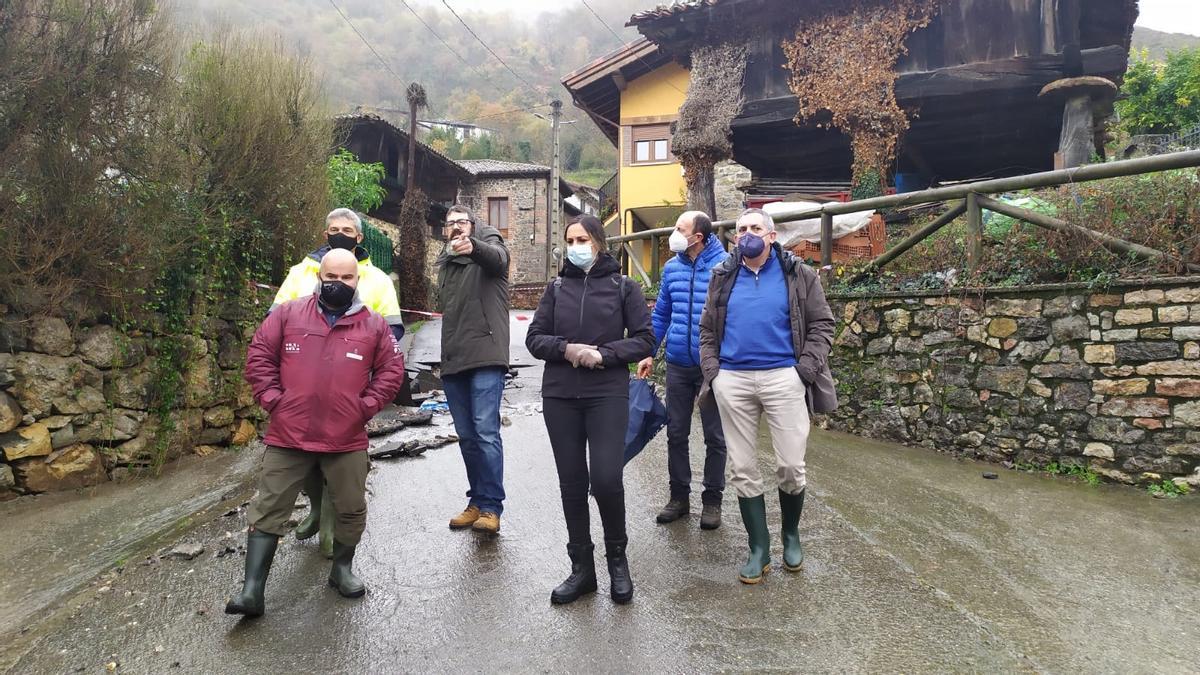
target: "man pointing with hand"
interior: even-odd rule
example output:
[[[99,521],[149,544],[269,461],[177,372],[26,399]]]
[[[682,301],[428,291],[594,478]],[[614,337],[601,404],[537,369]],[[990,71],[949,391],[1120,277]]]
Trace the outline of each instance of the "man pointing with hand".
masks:
[[[441,371],[444,388],[457,433],[469,483],[467,508],[449,521],[450,529],[471,528],[476,531],[491,534],[499,532],[504,497],[500,407],[509,363],[509,255],[499,231],[486,225],[478,226],[471,211],[462,205],[448,209],[445,224],[448,244],[437,263],[439,270],[439,295],[443,313]]]

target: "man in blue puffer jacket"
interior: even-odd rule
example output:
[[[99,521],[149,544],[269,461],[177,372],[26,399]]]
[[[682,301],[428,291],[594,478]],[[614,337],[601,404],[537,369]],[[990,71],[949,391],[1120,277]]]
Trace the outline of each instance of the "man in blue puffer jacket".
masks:
[[[707,295],[711,270],[727,258],[728,254],[714,233],[711,219],[700,211],[688,211],[679,216],[670,240],[670,249],[677,254],[666,263],[652,321],[657,346],[666,340],[667,381],[669,501],[657,516],[657,523],[668,523],[688,515],[692,476],[689,453],[689,440],[693,411],[704,378],[700,369],[699,340],[700,319]],[[726,446],[717,407],[711,397],[700,408],[706,448],[703,478],[701,529],[715,529],[720,526],[722,496],[725,483]],[[639,364],[638,376],[645,377],[652,371],[653,361],[650,357]]]

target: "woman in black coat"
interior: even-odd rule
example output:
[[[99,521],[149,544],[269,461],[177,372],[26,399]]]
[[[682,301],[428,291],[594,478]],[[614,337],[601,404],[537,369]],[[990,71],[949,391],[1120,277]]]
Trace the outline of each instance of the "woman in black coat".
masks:
[[[595,497],[603,527],[613,601],[623,604],[632,600],[633,590],[625,551],[627,542],[623,482],[624,438],[628,423],[629,365],[651,355],[655,346],[648,308],[640,286],[622,275],[619,263],[607,252],[603,227],[596,217],[583,216],[573,221],[566,230],[567,258],[558,278],[550,283],[529,326],[526,344],[533,356],[546,362],[543,380],[543,412],[556,463],[569,538],[568,551],[572,565],[571,575],[551,593],[551,603],[565,604],[597,589],[593,546],[590,533],[589,492]]]

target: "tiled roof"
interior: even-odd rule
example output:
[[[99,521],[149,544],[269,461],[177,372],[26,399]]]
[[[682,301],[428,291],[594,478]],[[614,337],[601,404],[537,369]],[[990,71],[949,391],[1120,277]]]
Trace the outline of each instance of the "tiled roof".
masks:
[[[626,26],[632,26],[646,22],[681,14],[693,10],[718,4],[721,0],[674,0],[673,2],[659,5],[653,8],[636,13],[632,16]]]
[[[457,164],[475,176],[486,175],[502,175],[515,176],[547,174],[551,172],[551,168],[546,166],[489,159],[482,159],[478,160],[457,160]]]

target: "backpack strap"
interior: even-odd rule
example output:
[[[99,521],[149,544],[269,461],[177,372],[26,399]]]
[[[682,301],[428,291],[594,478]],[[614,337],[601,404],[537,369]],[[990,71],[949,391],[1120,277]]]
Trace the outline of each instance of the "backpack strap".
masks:
[[[614,280],[618,287],[621,306],[621,313],[623,326],[621,335],[626,336],[628,332],[629,321],[626,315],[626,293],[628,276],[622,274],[618,280]]]

